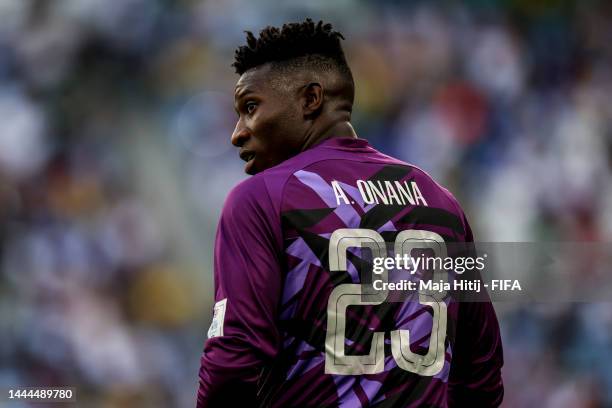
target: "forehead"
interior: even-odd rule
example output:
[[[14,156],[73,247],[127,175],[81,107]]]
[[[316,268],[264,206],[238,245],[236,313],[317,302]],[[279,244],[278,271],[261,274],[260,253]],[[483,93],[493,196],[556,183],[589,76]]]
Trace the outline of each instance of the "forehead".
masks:
[[[249,93],[267,94],[274,96],[285,98],[292,94],[302,85],[308,82],[308,79],[299,73],[289,70],[280,70],[274,67],[271,62],[248,70],[242,74],[237,83],[235,89],[235,100]]]
[[[263,93],[270,92],[272,89],[273,74],[270,68],[267,64],[249,70],[242,74],[236,84],[235,89],[235,97],[238,98],[250,93]]]

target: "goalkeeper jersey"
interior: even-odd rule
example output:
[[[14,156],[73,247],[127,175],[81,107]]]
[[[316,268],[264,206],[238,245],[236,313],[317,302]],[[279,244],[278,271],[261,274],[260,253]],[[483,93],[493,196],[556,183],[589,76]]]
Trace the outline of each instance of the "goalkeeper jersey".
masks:
[[[503,361],[498,323],[491,302],[460,302],[447,298],[429,298],[418,291],[399,296],[391,290],[372,291],[372,280],[398,281],[404,271],[388,270],[378,275],[372,272],[372,261],[375,256],[393,256],[399,242],[428,241],[440,244],[474,241],[464,213],[454,197],[419,168],[378,152],[363,139],[332,138],[274,167],[252,176],[234,188],[226,200],[218,227],[214,253],[214,299],[213,318],[204,347],[199,376],[198,406],[333,407],[408,407],[499,406],[504,395],[500,371]]]

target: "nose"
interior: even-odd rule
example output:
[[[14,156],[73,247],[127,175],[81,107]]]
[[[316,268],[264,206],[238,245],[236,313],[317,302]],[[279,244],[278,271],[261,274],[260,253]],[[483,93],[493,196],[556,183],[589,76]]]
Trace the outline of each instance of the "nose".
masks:
[[[250,136],[248,129],[244,125],[240,119],[237,123],[235,128],[231,137],[231,142],[234,146],[241,147],[243,146]]]

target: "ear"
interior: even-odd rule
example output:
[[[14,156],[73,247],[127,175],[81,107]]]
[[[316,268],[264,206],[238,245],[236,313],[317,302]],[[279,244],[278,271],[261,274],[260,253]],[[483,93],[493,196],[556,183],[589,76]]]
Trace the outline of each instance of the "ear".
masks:
[[[302,107],[304,116],[307,117],[317,114],[321,110],[323,103],[323,88],[320,83],[316,82],[311,82],[303,88],[303,102]]]

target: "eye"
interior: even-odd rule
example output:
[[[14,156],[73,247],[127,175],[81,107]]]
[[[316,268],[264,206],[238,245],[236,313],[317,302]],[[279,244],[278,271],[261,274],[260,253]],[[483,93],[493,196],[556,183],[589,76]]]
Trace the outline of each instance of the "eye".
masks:
[[[248,114],[252,114],[255,110],[258,104],[253,101],[250,101],[245,104],[245,109]]]

